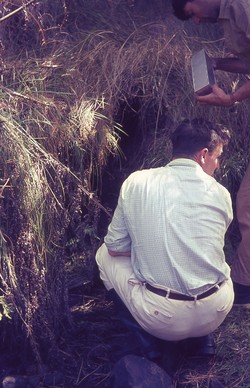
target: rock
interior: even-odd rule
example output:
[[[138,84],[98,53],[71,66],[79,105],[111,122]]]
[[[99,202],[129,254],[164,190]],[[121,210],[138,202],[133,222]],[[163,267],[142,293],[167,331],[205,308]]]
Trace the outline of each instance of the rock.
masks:
[[[62,384],[64,380],[64,377],[62,373],[58,372],[54,371],[56,372],[46,373],[43,377],[37,376],[39,375],[27,376],[7,376],[3,379],[1,387],[4,388],[35,388],[39,387],[41,382],[43,387],[51,387],[58,386]]]
[[[3,379],[2,383],[2,387],[5,388],[26,388],[28,387],[28,383],[27,378],[20,376],[7,376]]]
[[[116,363],[113,369],[114,388],[150,388],[154,387],[161,388],[171,388],[173,387],[171,379],[167,373],[156,364],[154,362],[150,361],[145,358],[133,355],[126,355]]]

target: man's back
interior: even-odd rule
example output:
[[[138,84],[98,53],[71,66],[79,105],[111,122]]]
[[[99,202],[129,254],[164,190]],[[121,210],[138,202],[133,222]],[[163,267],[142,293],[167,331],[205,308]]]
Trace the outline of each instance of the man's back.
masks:
[[[205,291],[210,285],[225,279],[225,274],[229,276],[229,268],[225,262],[223,250],[225,232],[231,220],[231,203],[230,196],[226,189],[216,182],[214,178],[206,174],[195,161],[188,159],[177,159],[162,168],[139,171],[131,175],[124,183],[122,187],[117,212],[121,211],[131,240],[131,256],[133,269],[138,279],[156,285],[168,287],[178,292],[194,294]],[[114,230],[110,230],[105,240],[110,246],[109,235],[117,232],[117,224]]]

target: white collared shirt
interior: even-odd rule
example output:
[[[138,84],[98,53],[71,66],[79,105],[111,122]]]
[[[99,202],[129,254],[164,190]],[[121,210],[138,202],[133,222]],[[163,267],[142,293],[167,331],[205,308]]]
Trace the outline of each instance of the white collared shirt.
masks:
[[[205,291],[213,285],[222,281],[230,276],[230,268],[226,262],[223,249],[225,233],[232,219],[232,206],[229,192],[212,177],[206,174],[202,169],[199,164],[192,160],[181,158],[172,161],[164,167],[138,171],[132,174],[126,179],[121,188],[117,207],[104,241],[108,249],[117,252],[131,251],[131,260],[134,273],[139,280],[148,282],[152,285],[191,295],[196,295]]]

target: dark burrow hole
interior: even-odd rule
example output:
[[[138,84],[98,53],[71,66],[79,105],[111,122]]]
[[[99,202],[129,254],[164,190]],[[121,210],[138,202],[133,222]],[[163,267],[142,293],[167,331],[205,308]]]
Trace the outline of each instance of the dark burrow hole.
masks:
[[[117,203],[120,188],[123,181],[133,172],[142,168],[146,168],[150,167],[149,148],[157,131],[159,136],[165,130],[166,120],[163,115],[159,115],[158,108],[152,101],[148,106],[142,106],[140,98],[136,98],[131,101],[125,103],[121,105],[118,114],[113,120],[122,125],[122,131],[120,134],[120,141],[119,145],[121,150],[121,156],[116,156],[110,155],[102,175],[102,182],[100,196],[100,203],[112,213],[113,213]],[[101,235],[105,234],[108,225],[110,221],[109,217],[103,212],[101,212],[100,222],[100,226],[99,230]]]

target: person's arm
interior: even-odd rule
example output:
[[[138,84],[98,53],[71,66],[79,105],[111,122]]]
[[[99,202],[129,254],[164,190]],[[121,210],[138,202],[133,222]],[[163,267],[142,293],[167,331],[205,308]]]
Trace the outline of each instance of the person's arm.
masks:
[[[250,98],[250,81],[247,81],[240,87],[234,92],[230,94],[226,94],[223,90],[216,85],[216,84],[212,86],[212,93],[209,94],[205,96],[197,96],[196,98],[199,103],[204,104],[219,106],[229,106],[227,107],[233,106],[236,102],[240,102],[244,100],[245,99]]]
[[[212,58],[212,61],[214,70],[220,70],[233,73],[246,74],[250,74],[250,61],[246,59],[240,59],[236,57],[233,57],[229,58]]]
[[[123,256],[130,257],[131,255],[131,251],[125,252],[116,252],[112,251],[109,249],[108,248],[109,255],[114,257],[119,256]]]
[[[104,239],[107,248],[110,255],[114,257],[121,256],[127,256],[127,257],[131,256],[131,240],[127,226],[126,218],[124,213],[123,198],[126,194],[126,186],[127,184],[125,180],[121,188],[117,206],[114,213],[112,220],[108,228],[108,232]]]

